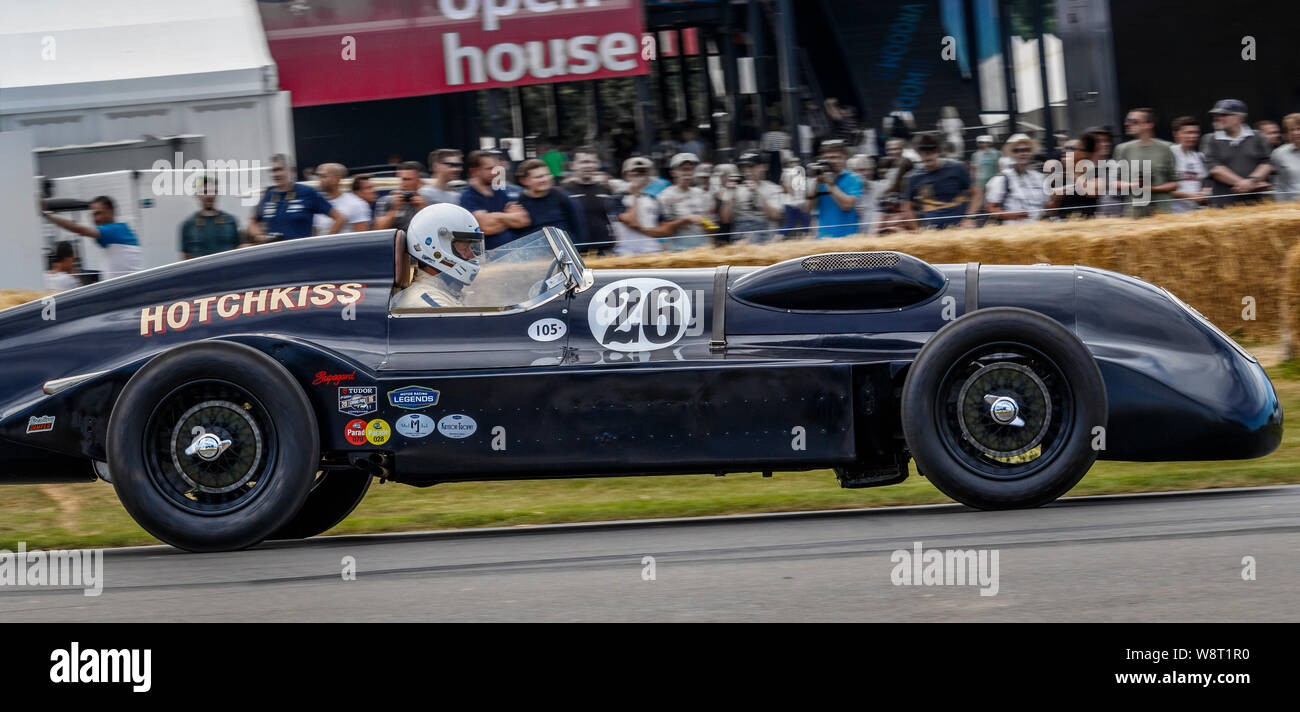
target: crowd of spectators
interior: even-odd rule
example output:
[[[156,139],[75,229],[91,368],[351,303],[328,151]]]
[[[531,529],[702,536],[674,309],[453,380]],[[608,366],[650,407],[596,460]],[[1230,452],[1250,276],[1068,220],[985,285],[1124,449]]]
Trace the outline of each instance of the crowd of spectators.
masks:
[[[897,108],[882,119],[880,131],[863,127],[855,110],[829,98],[822,107],[805,104],[805,121],[792,136],[774,118],[759,139],[717,152],[695,127],[663,131],[649,154],[610,159],[628,148],[616,135],[599,145],[566,150],[555,141],[537,145],[537,156],[512,165],[506,154],[488,150],[437,149],[428,156],[428,166],[408,160],[395,165],[396,185],[380,196],[372,174],[351,175],[343,164],[328,163],[315,167],[316,188],[295,180],[297,170],[287,155],[271,158],[272,181],[240,233],[238,217],[215,209],[213,185],[203,181],[198,210],[179,227],[180,252],[188,259],[251,243],[375,229],[404,229],[420,208],[437,203],[456,203],[477,216],[490,250],[548,225],[565,230],[585,252],[622,255],[681,250],[733,242],[760,243],[813,236],[821,238],[1069,218],[1138,217],[1267,200],[1290,201],[1300,195],[1300,113],[1249,125],[1245,103],[1230,99],[1218,102],[1209,113],[1213,130],[1203,135],[1196,117],[1178,117],[1169,123],[1173,143],[1156,138],[1158,116],[1149,108],[1132,109],[1124,119],[1125,141],[1117,144],[1111,127],[1090,127],[1073,136],[1058,136],[1060,149],[1046,154],[1037,139],[1015,132],[998,142],[992,133],[979,135],[967,154],[962,120],[947,106],[933,131],[917,131],[911,113]],[[128,259],[139,255],[133,236],[111,217],[111,199],[97,199],[97,227],[77,229]],[[68,257],[60,244],[49,280],[66,283]],[[1110,159],[1143,167],[1132,174],[1097,169]],[[51,217],[70,231],[76,223]]]

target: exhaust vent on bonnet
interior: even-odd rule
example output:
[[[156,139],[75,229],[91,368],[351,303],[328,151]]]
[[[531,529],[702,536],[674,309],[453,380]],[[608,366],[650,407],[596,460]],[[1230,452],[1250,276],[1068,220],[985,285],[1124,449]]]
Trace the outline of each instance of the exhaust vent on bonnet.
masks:
[[[900,261],[899,254],[894,252],[860,252],[858,253],[840,253],[811,256],[802,261],[802,267],[809,272],[832,270],[851,269],[871,269],[897,266]]]
[[[944,289],[947,279],[938,269],[912,256],[892,251],[826,253],[793,259],[756,270],[737,279],[730,287],[730,293],[739,300],[757,305],[791,310],[848,311],[899,309],[926,301]]]

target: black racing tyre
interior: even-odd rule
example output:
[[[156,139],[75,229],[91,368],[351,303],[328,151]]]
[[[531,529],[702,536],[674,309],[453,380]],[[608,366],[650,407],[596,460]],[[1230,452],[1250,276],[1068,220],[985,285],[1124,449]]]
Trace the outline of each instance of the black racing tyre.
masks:
[[[1091,467],[1098,454],[1093,447],[1094,429],[1107,423],[1107,401],[1104,381],[1088,349],[1069,329],[1045,315],[1021,308],[999,307],[975,311],[943,327],[921,348],[904,381],[901,412],[904,435],[919,469],[942,492],[957,501],[978,509],[1032,508],[1054,500],[1071,489]]]
[[[261,352],[241,344],[213,341],[184,346],[161,354],[140,369],[127,383],[109,419],[107,440],[108,462],[114,488],[127,511],[147,532],[175,547],[198,552],[237,550],[257,544],[286,524],[305,503],[319,465],[319,435],[313,410],[303,390],[284,367]]]
[[[348,516],[363,499],[373,479],[372,475],[361,470],[348,469],[324,471],[316,480],[303,506],[292,519],[268,538],[275,539],[298,539],[311,537],[329,530]]]

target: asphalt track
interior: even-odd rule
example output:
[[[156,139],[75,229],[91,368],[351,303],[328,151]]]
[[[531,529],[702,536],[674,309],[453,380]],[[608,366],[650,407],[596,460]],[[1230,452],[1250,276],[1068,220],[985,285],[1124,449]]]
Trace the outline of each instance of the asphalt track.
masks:
[[[953,505],[380,535],[324,537],[298,542],[265,544],[244,552],[196,555],[161,546],[109,550],[104,557],[106,587],[100,597],[85,597],[81,590],[0,587],[0,621],[1148,621],[1300,621],[1300,485],[1163,494],[1069,498],[1033,511],[979,512]],[[905,586],[891,583],[894,550],[912,550],[916,541],[925,548],[996,549],[999,562],[997,595],[981,596],[978,586]],[[357,580],[342,579],[344,557],[355,557]],[[1243,580],[1243,556],[1256,560],[1256,580]],[[643,580],[644,556],[655,557],[655,580]]]

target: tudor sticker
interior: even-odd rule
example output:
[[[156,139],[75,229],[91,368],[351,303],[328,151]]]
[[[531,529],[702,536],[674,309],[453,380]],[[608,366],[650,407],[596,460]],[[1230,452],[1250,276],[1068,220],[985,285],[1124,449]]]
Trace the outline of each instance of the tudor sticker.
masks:
[[[196,324],[209,324],[215,319],[228,320],[255,315],[297,310],[326,308],[336,305],[348,306],[360,303],[365,298],[366,284],[353,282],[337,285],[330,283],[290,286],[230,293],[143,307],[140,312],[140,336],[145,337],[170,331],[182,331]]]
[[[434,432],[436,428],[435,421],[428,416],[417,413],[400,416],[394,423],[395,430],[400,434],[408,438],[422,438]]]
[[[365,429],[366,440],[372,445],[383,445],[391,438],[391,429],[387,421],[380,419],[375,419],[368,422]]]
[[[355,416],[362,416],[375,412],[377,408],[377,386],[349,386],[338,388],[339,403],[338,408],[340,412]]]
[[[390,405],[407,410],[418,410],[437,405],[440,397],[440,391],[421,386],[406,386],[388,392],[387,396]]]
[[[366,434],[367,424],[365,420],[357,419],[349,422],[345,427],[345,437],[348,442],[353,445],[363,445],[367,443]]]
[[[26,433],[31,434],[51,431],[57,416],[30,416],[26,428]]]
[[[545,318],[533,322],[528,328],[528,335],[532,340],[540,342],[548,342],[557,340],[565,336],[567,329],[566,324],[558,318]]]
[[[440,433],[449,438],[459,439],[468,437],[477,431],[477,423],[470,416],[462,414],[454,414],[443,417],[437,424],[437,428]]]
[[[683,337],[691,321],[691,303],[685,290],[675,283],[656,278],[631,278],[614,282],[603,287],[592,297],[588,310],[589,326],[593,335],[602,346],[613,351],[628,352],[651,351],[670,347]]]

